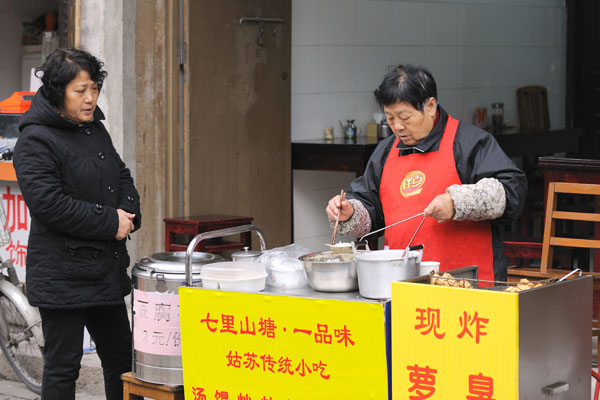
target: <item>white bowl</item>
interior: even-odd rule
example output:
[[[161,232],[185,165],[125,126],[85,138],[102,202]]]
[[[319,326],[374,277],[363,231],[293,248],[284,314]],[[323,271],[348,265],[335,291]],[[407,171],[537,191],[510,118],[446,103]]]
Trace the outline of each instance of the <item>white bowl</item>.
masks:
[[[439,272],[439,270],[440,262],[434,261],[421,261],[420,266],[420,274],[421,276],[429,274],[432,271],[437,272],[435,273]]]
[[[249,262],[220,262],[209,264],[203,266],[200,275],[203,288],[241,291],[260,291],[264,290],[267,276],[263,263]]]

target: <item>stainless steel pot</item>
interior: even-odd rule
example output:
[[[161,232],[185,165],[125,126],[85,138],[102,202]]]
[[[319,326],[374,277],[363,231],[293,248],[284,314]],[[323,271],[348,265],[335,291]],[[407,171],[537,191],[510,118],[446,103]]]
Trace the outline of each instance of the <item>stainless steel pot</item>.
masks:
[[[373,299],[387,299],[391,298],[391,282],[398,281],[414,278],[419,275],[419,267],[422,257],[422,246],[415,246],[413,250],[409,250],[407,254],[405,250],[387,250],[367,251],[355,254],[357,265],[359,292],[361,296]]]
[[[239,251],[232,253],[231,258],[232,256],[232,261],[237,262],[252,262],[257,261],[257,260],[260,256],[262,253],[261,251],[251,250],[249,250],[249,247],[245,247],[244,246],[243,251]]]
[[[186,285],[186,276],[185,263],[186,252],[167,252],[154,254],[139,260],[132,269],[133,294],[131,298],[133,313],[133,371],[136,377],[144,381],[162,384],[179,385],[183,384],[181,351],[178,341],[180,336],[178,316],[178,287]],[[200,282],[200,271],[203,265],[222,260],[221,256],[209,253],[195,252],[192,257],[192,274],[195,285]],[[152,339],[166,337],[174,339],[165,341],[165,345],[161,347],[153,346]]]
[[[344,292],[353,291],[358,288],[357,268],[355,259],[353,254],[333,254],[329,251],[324,252],[310,253],[299,258],[303,263],[307,276],[309,285],[313,290],[325,292]]]

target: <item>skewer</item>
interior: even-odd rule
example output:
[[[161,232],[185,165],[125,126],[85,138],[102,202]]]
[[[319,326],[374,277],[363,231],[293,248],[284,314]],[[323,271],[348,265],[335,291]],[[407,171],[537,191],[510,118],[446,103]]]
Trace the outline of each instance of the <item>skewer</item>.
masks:
[[[339,218],[341,213],[342,205],[341,203],[345,200],[346,196],[346,194],[342,188],[340,195],[341,196],[340,205],[336,219],[332,235],[331,241],[331,245],[335,245],[335,243],[339,222]]]

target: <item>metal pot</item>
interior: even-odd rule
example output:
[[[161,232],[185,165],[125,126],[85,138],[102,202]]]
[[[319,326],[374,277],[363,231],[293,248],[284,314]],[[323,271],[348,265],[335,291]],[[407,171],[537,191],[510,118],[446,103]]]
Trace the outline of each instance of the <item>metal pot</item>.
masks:
[[[299,258],[303,263],[307,276],[309,285],[313,290],[325,292],[344,292],[353,291],[358,288],[357,269],[356,262],[353,254],[333,254],[329,251],[324,252],[310,253]]]
[[[168,252],[155,254],[143,258],[136,263],[132,270],[133,292],[132,298],[133,320],[133,370],[136,377],[144,381],[161,384],[178,385],[183,384],[183,380],[178,313],[178,287],[186,285],[186,276],[185,263],[186,252]],[[192,272],[195,285],[200,282],[200,271],[203,265],[223,260],[221,256],[209,253],[195,252],[192,258]],[[162,346],[153,345],[153,340],[162,340]]]
[[[398,281],[414,278],[419,276],[419,268],[422,257],[422,246],[415,246],[406,253],[406,250],[387,250],[367,251],[355,254],[357,264],[359,291],[360,295],[367,298],[376,299],[387,299],[391,298],[391,282]]]
[[[245,247],[244,246],[243,251],[240,251],[232,253],[231,258],[232,256],[232,261],[237,262],[253,262],[257,260],[260,256],[262,253],[261,251],[251,250],[249,250],[249,247]]]

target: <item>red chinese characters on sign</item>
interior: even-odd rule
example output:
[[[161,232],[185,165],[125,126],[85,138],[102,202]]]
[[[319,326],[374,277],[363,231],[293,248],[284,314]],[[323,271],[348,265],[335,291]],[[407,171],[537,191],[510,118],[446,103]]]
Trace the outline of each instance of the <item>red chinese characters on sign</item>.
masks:
[[[22,194],[15,194],[11,192],[11,186],[6,186],[2,198],[5,202],[6,222],[6,227],[11,233],[15,233],[15,231],[28,231],[28,210],[23,197]],[[14,237],[8,244],[6,248],[9,257],[15,266],[25,267],[26,265],[27,243],[17,239],[15,242]]]
[[[417,323],[414,325],[414,329],[420,331],[421,335],[428,335],[431,333],[438,339],[444,339],[446,332],[441,331],[441,313],[440,309],[429,308],[416,308],[416,319]],[[488,335],[485,329],[490,319],[480,317],[476,310],[473,315],[463,310],[463,316],[459,317],[459,322],[461,331],[457,336],[460,340],[466,335],[474,339],[477,344],[479,344],[482,336]]]
[[[204,392],[204,388],[194,387],[192,387],[192,393],[194,396],[194,400],[205,400],[207,399],[206,394],[202,393]]]
[[[493,378],[485,376],[481,373],[477,375],[469,375],[469,395],[465,397],[468,400],[496,400],[492,398],[493,394]]]
[[[7,205],[6,210],[7,227],[9,227],[12,234],[16,230],[27,230],[28,220],[27,215],[27,208],[22,194],[12,194],[10,186],[6,186],[6,192],[2,196],[3,200],[5,200]]]
[[[408,378],[411,385],[408,389],[410,400],[423,400],[431,398],[436,393],[436,374],[439,372],[428,365],[422,368],[417,364],[407,366],[407,370],[409,371]],[[484,376],[481,372],[476,375],[469,375],[468,382],[468,393],[465,398],[468,400],[497,400],[492,397],[494,392],[494,382],[492,377]]]
[[[474,338],[476,343],[479,344],[481,336],[487,335],[484,329],[489,321],[489,319],[485,318],[479,318],[477,311],[471,317],[465,310],[462,317],[459,317],[460,324],[463,330],[456,336],[460,339],[466,334],[472,338]],[[475,338],[469,328],[474,326],[475,333]]]
[[[407,390],[413,395],[409,395],[409,400],[424,400],[429,398],[435,394],[435,386],[437,370],[429,367],[430,366],[420,367],[416,364],[407,366],[407,368],[410,372],[408,376],[412,386]]]
[[[228,400],[229,398],[229,394],[227,393],[229,392],[216,390],[214,398],[216,399],[214,400]]]
[[[247,352],[243,356],[236,351],[230,350],[226,356],[226,367],[230,367],[238,369],[242,369],[253,370],[265,372],[285,374],[292,376],[304,377],[309,375],[314,374],[325,380],[331,379],[326,369],[327,364],[320,360],[317,362],[310,362],[304,359],[296,362],[288,357],[282,356],[278,359],[270,354],[259,355]]]
[[[423,309],[419,308],[416,309],[417,316],[416,317],[418,323],[414,326],[415,330],[421,330],[421,335],[427,335],[433,331],[433,334],[436,338],[441,339],[445,337],[445,332],[437,332],[440,328],[441,314],[439,309],[433,309],[428,307],[427,309]]]

